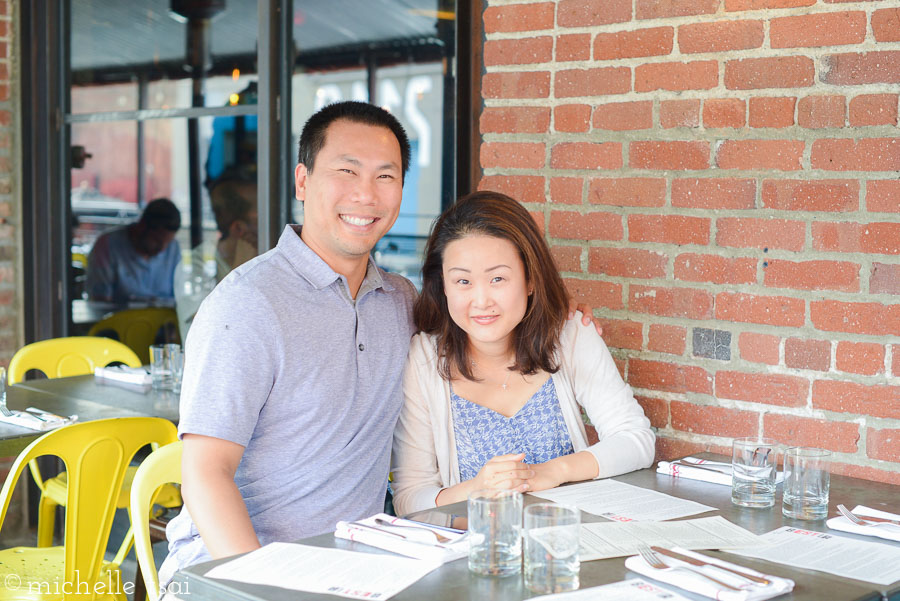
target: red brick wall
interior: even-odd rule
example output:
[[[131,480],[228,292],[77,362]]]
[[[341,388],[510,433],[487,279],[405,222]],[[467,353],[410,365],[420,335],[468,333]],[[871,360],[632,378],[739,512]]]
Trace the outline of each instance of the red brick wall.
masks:
[[[19,161],[17,135],[17,55],[15,2],[0,0],[0,365],[6,366],[20,343],[19,303],[17,282],[20,260],[18,186],[16,177]],[[8,511],[3,530],[3,540],[9,543],[19,543],[27,526],[25,515],[26,506],[23,500],[24,486],[18,486]],[[4,481],[14,457],[0,458],[0,482]]]
[[[16,61],[16,44],[13,36],[14,26],[11,3],[7,0],[0,0],[0,365],[7,365],[19,344],[19,336],[17,287],[18,234],[17,228],[18,218],[17,202],[15,197],[17,186],[15,179],[16,166],[18,162],[15,130],[14,89],[13,68]]]
[[[900,484],[900,207],[898,101],[900,78],[900,3],[896,0],[566,0],[533,2],[488,0],[484,14],[485,33],[480,188],[500,190],[520,199],[539,217],[573,295],[598,307],[608,344],[659,434],[659,459],[704,449],[728,450],[732,437],[762,434],[785,443],[822,446],[835,452],[835,471]]]

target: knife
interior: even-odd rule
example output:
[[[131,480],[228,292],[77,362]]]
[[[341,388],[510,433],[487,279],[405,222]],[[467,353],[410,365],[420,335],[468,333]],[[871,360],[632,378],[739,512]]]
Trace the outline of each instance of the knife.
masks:
[[[724,475],[731,476],[733,472],[714,468],[699,464],[676,462],[670,462],[670,465],[678,467],[687,467],[700,470],[713,472]]]
[[[450,548],[442,544],[434,543],[434,544],[410,538],[401,534],[359,522],[347,522],[348,527],[353,528],[359,528],[393,536],[404,540],[405,542],[420,545],[445,549]]]
[[[36,416],[40,415],[45,416],[50,419],[64,421],[66,418],[45,410],[34,407],[29,407],[24,410]],[[42,421],[46,421],[48,420],[41,417]]]
[[[770,580],[728,567],[718,564],[706,562],[663,548],[656,546],[652,546],[651,549],[656,552],[698,567],[705,566],[710,566],[731,572],[750,581],[765,585],[772,584]]]
[[[867,521],[892,524],[900,526],[900,521],[884,518],[866,515],[860,513],[856,513],[857,517],[865,521]]]

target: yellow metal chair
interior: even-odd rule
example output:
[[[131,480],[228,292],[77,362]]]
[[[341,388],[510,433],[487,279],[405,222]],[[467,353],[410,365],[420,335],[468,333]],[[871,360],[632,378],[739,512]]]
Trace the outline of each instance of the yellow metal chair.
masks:
[[[0,599],[26,599],[46,601],[53,599],[112,599],[126,601],[118,567],[119,556],[112,562],[103,561],[118,499],[129,463],[137,451],[145,445],[166,445],[177,439],[176,427],[166,419],[145,417],[129,417],[72,424],[47,433],[30,444],[15,460],[0,492],[0,527],[2,527],[14,488],[26,465],[39,456],[52,455],[60,457],[66,466],[69,482],[66,503],[65,545],[60,547],[17,547],[0,551]]]
[[[181,483],[181,469],[182,443],[179,441],[159,448],[148,456],[139,466],[132,485],[131,494],[130,513],[135,541],[135,549],[140,572],[144,581],[148,601],[159,601],[159,578],[152,551],[152,541],[150,533],[150,521],[151,511],[158,493],[167,485],[174,483]]]
[[[86,336],[52,339],[29,344],[18,351],[10,362],[8,374],[9,384],[21,382],[29,370],[39,370],[49,378],[65,377],[92,373],[95,367],[102,367],[114,362],[121,362],[133,367],[141,366],[141,361],[133,351],[123,344],[112,339]],[[28,464],[33,478],[41,493],[38,524],[38,547],[49,547],[52,543],[56,507],[66,505],[68,476],[65,471],[44,481],[36,461]],[[118,508],[128,508],[129,494],[136,467],[128,469],[117,502]],[[170,507],[176,507],[182,504],[179,490],[169,486],[158,503]],[[127,554],[133,539],[129,531],[122,544],[121,555]]]
[[[94,324],[88,332],[89,336],[97,336],[104,331],[115,331],[120,341],[135,352],[144,364],[150,363],[149,348],[154,342],[158,331],[164,326],[171,329],[174,334],[174,339],[165,341],[170,342],[178,342],[178,316],[173,308],[153,307],[154,308],[134,309],[120,311]]]
[[[128,346],[111,339],[88,336],[50,339],[26,345],[16,353],[10,362],[8,372],[9,383],[13,384],[22,381],[29,370],[37,369],[50,378],[66,377],[93,373],[95,367],[103,367],[114,362],[120,362],[132,367],[143,365],[140,359]]]

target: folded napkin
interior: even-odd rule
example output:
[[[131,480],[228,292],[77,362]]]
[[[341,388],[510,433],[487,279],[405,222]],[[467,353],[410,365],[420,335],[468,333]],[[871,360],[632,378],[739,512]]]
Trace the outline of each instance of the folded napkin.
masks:
[[[12,416],[4,416],[0,413],[0,422],[6,423],[38,431],[48,431],[77,421],[77,415],[73,415],[67,418],[43,411],[35,408],[29,407],[26,411],[12,410]]]
[[[444,563],[468,556],[468,539],[464,539],[466,534],[434,526],[433,531],[451,539],[450,543],[438,543],[435,537],[423,528],[433,529],[421,523],[405,520],[382,513],[356,522],[339,521],[336,525],[335,536],[387,550],[412,558],[436,561]],[[395,527],[375,523],[377,518],[400,525]]]
[[[640,574],[703,596],[723,601],[754,601],[772,598],[791,591],[794,586],[794,581],[758,572],[749,568],[677,547],[672,550],[681,554],[701,560],[708,563],[725,566],[770,580],[771,584],[765,585],[753,582],[726,571],[707,566],[697,567],[670,557],[659,555],[668,566],[690,568],[691,570],[654,569],[639,556],[631,556],[624,562],[627,568]],[[696,572],[708,575],[739,589],[733,590],[722,587],[700,575]]]
[[[712,461],[689,456],[673,462],[660,461],[656,471],[661,474],[724,485],[731,486],[732,482],[732,467],[730,463]],[[783,482],[783,472],[776,472],[776,482]]]
[[[900,542],[900,525],[872,522],[879,525],[872,526],[858,526],[854,524],[848,519],[843,516],[837,516],[826,521],[826,526],[832,529],[849,532],[862,535],[873,536],[890,540]],[[850,511],[863,519],[867,516],[878,517],[900,521],[900,514],[895,514],[866,507],[861,505],[858,505]]]
[[[93,370],[95,378],[137,386],[148,386],[152,385],[152,379],[150,374],[145,367],[131,367],[123,365],[117,365],[119,366],[97,367]]]

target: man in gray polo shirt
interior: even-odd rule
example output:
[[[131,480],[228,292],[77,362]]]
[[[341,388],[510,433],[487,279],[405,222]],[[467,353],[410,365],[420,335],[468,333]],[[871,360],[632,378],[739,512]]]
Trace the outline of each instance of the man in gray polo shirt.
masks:
[[[416,292],[410,281],[378,269],[368,254],[397,218],[410,151],[405,131],[393,116],[374,105],[346,101],[323,109],[308,120],[300,139],[300,163],[295,170],[297,198],[304,201],[304,226],[287,226],[274,249],[236,268],[204,301],[188,335],[179,429],[184,444],[183,471],[184,510],[168,525],[169,554],[159,573],[164,586],[177,569],[202,561],[249,551],[273,541],[289,541],[331,531],[339,519],[358,519],[383,510],[392,434],[402,404],[401,375],[413,329],[410,315]]]

